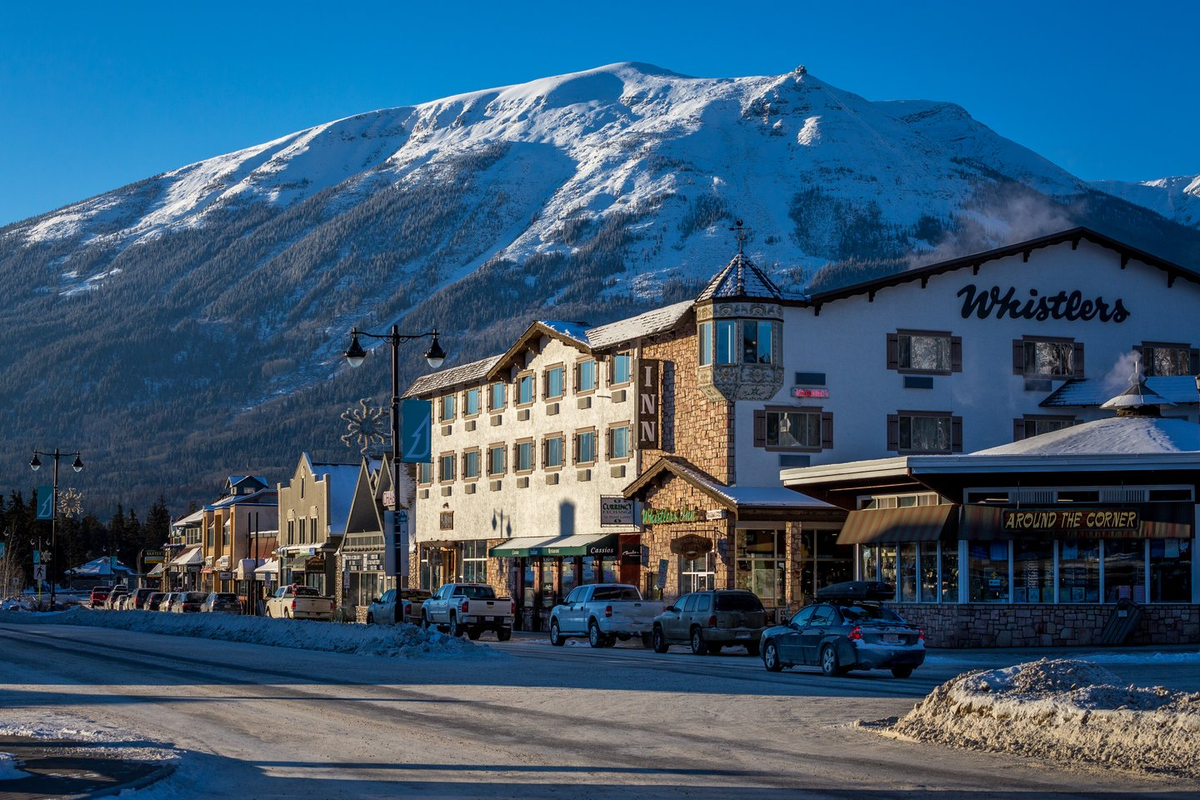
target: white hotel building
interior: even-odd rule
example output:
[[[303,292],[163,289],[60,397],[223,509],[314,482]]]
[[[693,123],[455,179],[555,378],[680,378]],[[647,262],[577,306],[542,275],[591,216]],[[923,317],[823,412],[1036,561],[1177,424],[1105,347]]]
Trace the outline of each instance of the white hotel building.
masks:
[[[1047,485],[1033,494],[995,485],[969,495],[964,484],[920,484],[903,469],[883,477],[826,482],[804,472],[867,460],[967,454],[1109,416],[1099,405],[1128,386],[1137,354],[1151,389],[1169,401],[1161,414],[1198,423],[1196,374],[1200,369],[1200,274],[1086,229],[1072,230],[834,290],[787,297],[740,252],[695,299],[597,328],[577,323],[534,322],[506,353],[420,378],[405,394],[434,400],[433,459],[419,474],[411,582],[430,587],[455,578],[487,580],[514,594],[534,626],[543,607],[578,582],[619,578],[670,598],[699,586],[751,588],[773,609],[796,608],[827,582],[879,576],[900,586],[899,601],[947,642],[998,644],[975,623],[1009,610],[1033,621],[1008,643],[1092,642],[1118,599],[1140,600],[1148,612],[1133,639],[1200,641],[1200,559],[1194,558],[1200,445],[1173,444],[1185,466],[1167,473],[1093,469],[1086,485]],[[977,506],[1008,503],[1134,510],[1140,526],[1132,530],[1048,530],[1016,536],[979,528]],[[1030,551],[1040,560],[1037,592],[1022,584]],[[1125,494],[1107,491],[1108,484],[1141,487]],[[1119,570],[1113,554],[1142,566]]]

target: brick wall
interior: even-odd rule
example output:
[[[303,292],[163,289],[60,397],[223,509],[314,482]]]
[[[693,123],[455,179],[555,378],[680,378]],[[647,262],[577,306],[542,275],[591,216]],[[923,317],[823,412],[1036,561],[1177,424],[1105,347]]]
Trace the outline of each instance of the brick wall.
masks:
[[[906,620],[925,628],[927,645],[931,647],[1004,647],[1087,646],[1097,644],[1105,625],[1115,612],[1115,606],[1085,605],[897,604],[895,608]],[[1184,605],[1142,605],[1142,617],[1125,644],[1134,645],[1161,644],[1186,644],[1200,642],[1200,606]]]
[[[644,342],[641,355],[645,358],[661,360],[661,450],[641,450],[640,468],[644,470],[654,464],[661,456],[670,454],[682,457],[720,481],[730,483],[735,477],[734,450],[734,405],[728,402],[715,402],[705,397],[699,389],[697,374],[698,362],[698,345],[694,326],[686,325],[678,330]]]
[[[712,540],[715,557],[714,578],[715,588],[730,588],[733,584],[732,552],[729,558],[722,558],[719,542],[732,537],[732,519],[706,521],[701,519],[694,523],[645,524],[641,537],[641,544],[649,548],[649,562],[647,574],[657,579],[659,559],[667,559],[669,564],[664,598],[668,602],[678,597],[679,581],[679,556],[670,551],[670,542],[682,536],[693,534]],[[703,517],[705,510],[714,506],[712,499],[689,483],[677,477],[669,476],[647,489],[644,494],[646,506],[662,509],[697,509]]]

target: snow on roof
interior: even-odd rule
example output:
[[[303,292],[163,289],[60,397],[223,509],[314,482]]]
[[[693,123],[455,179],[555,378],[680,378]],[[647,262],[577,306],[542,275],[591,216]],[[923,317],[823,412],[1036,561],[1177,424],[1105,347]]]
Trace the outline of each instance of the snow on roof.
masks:
[[[1043,407],[1099,407],[1114,396],[1113,384],[1098,379],[1070,380],[1052,393],[1039,404]],[[1145,378],[1146,387],[1174,405],[1196,404],[1200,398],[1194,376],[1159,376]]]
[[[673,329],[692,308],[694,302],[689,300],[663,307],[629,318],[593,328],[586,332],[587,342],[593,350],[599,350],[629,342],[639,338],[664,332]]]
[[[738,252],[724,269],[714,277],[696,299],[697,302],[718,298],[761,298],[781,300],[782,296],[778,287],[755,265],[743,253]]]
[[[178,556],[169,562],[169,566],[180,566],[197,565],[203,563],[204,559],[202,548],[198,546],[194,546],[185,550]]]
[[[1160,395],[1147,387],[1143,378],[1118,395],[1110,399],[1101,405],[1101,409],[1130,409],[1169,406],[1174,404],[1168,401]]]
[[[184,527],[201,522],[203,517],[204,509],[202,508],[173,522],[171,527]]]
[[[401,396],[405,397],[417,397],[438,392],[444,389],[459,385],[481,382],[504,354],[490,356],[485,359],[418,377]]]
[[[664,459],[664,467],[669,460],[669,468],[710,493],[725,499],[731,504],[740,508],[751,507],[790,507],[813,508],[834,508],[828,504],[782,486],[754,486],[746,487],[725,485],[682,459],[676,458]]]
[[[103,576],[121,574],[133,574],[134,571],[115,558],[105,557],[100,557],[74,568],[67,570],[67,573],[73,576]]]
[[[1200,426],[1187,420],[1155,417],[1118,417],[1085,423],[1032,437],[1016,442],[974,452],[970,455],[998,456],[1019,455],[1053,456],[1064,455],[1136,455],[1162,453],[1200,452]]]
[[[329,521],[330,535],[340,536],[344,534],[361,465],[350,464],[313,463],[313,473],[329,482],[330,513]]]
[[[229,495],[211,504],[207,504],[202,510],[212,510],[245,504],[264,504],[269,505],[277,502],[277,491],[273,488],[264,488],[247,495]]]
[[[588,328],[587,324],[579,322],[558,321],[548,320],[540,320],[539,323],[549,329],[555,332],[575,340],[588,347],[589,343],[587,335]]]

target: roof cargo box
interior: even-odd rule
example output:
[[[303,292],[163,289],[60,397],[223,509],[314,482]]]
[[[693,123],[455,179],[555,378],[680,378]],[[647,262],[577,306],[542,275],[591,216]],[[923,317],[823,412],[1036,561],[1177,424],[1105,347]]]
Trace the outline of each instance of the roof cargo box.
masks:
[[[889,583],[870,581],[852,581],[825,586],[817,591],[816,595],[817,601],[848,600],[871,600],[880,601],[893,600],[896,594],[895,587]]]

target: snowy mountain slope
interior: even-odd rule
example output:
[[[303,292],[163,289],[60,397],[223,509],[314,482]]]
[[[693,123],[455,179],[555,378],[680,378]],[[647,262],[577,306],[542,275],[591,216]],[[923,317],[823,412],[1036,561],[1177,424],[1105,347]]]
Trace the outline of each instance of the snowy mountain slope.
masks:
[[[1180,261],[1200,253],[1200,232],[1100,191],[979,123],[954,104],[923,101],[872,102],[819,80],[801,68],[785,75],[723,79],[685,77],[650,65],[626,63],[408,106],[360,114],[187,166],[0,229],[0,278],[8,294],[0,309],[0,434],[8,439],[76,437],[119,470],[111,485],[153,496],[166,483],[185,493],[196,479],[235,471],[269,472],[306,450],[323,459],[338,459],[339,412],[351,401],[381,392],[382,378],[366,369],[346,374],[340,356],[350,326],[441,329],[452,358],[464,362],[504,350],[531,318],[577,319],[597,324],[691,297],[729,259],[734,247],[728,228],[742,218],[751,230],[747,251],[793,292],[817,277],[823,286],[905,266],[909,259],[1000,244],[1072,224],[1089,224]],[[403,368],[415,375],[421,359],[406,352]]]
[[[1091,182],[1094,188],[1146,208],[1186,226],[1200,228],[1200,175],[1170,177],[1140,182],[1100,181]]]

